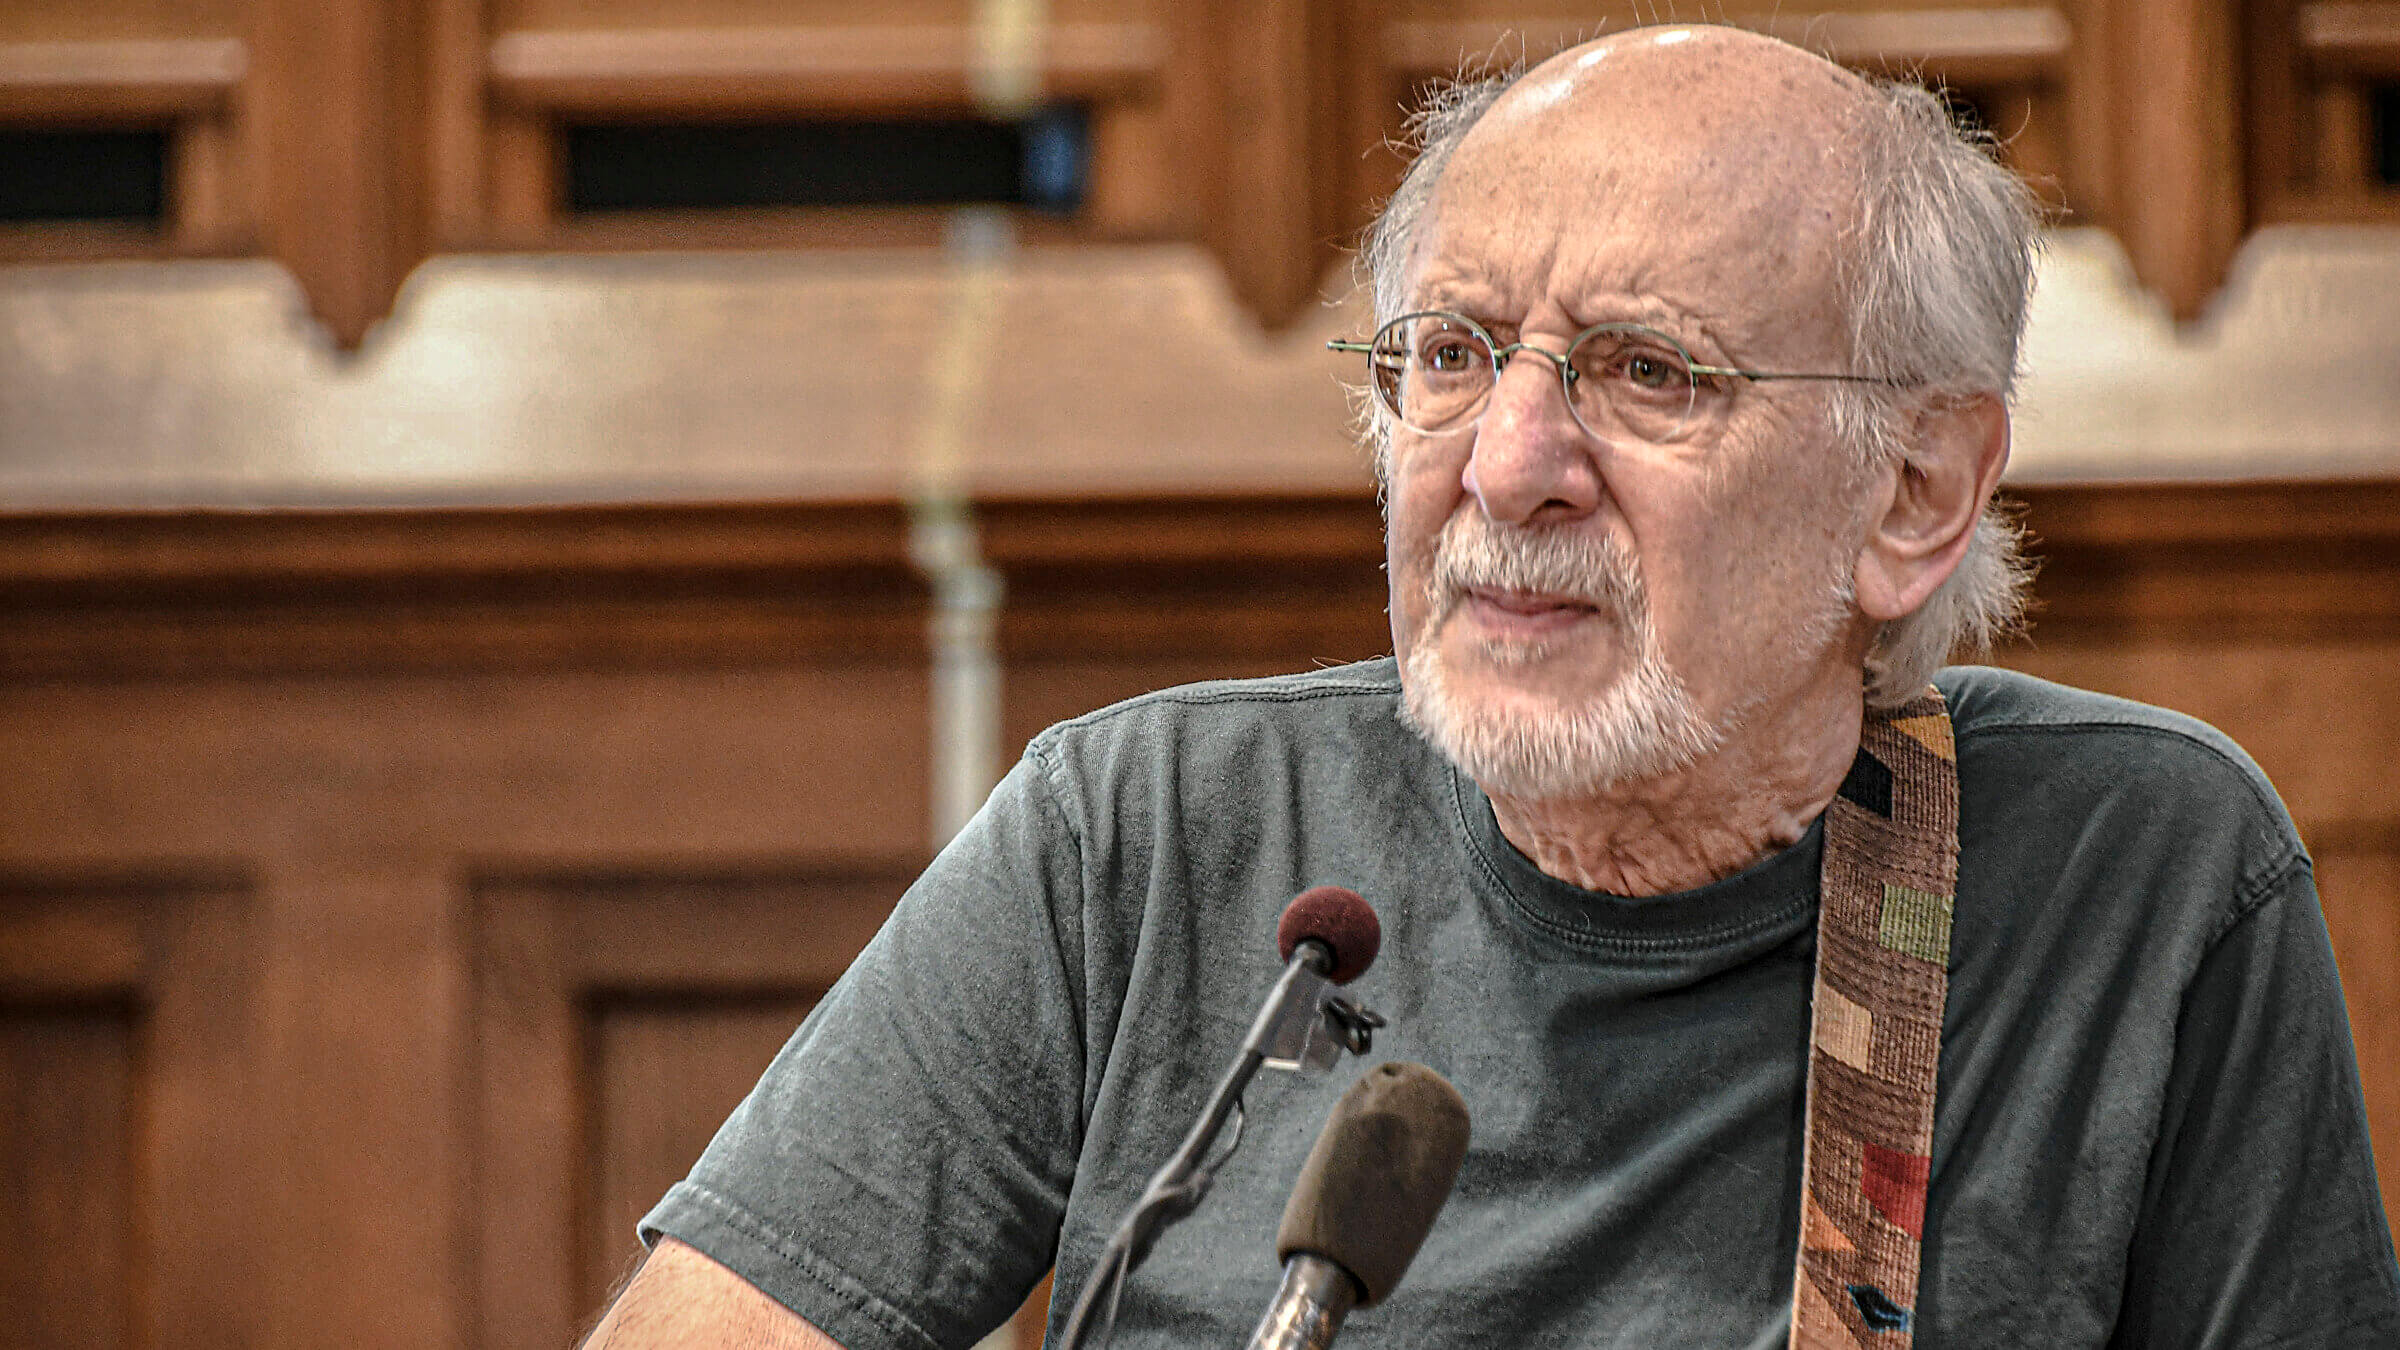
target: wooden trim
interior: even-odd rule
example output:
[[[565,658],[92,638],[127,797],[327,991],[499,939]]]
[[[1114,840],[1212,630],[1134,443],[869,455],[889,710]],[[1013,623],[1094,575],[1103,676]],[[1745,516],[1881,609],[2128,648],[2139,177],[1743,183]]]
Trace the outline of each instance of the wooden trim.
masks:
[[[1729,14],[1717,21],[1782,37],[1847,65],[1927,66],[1955,83],[2021,83],[2054,75],[2062,68],[2072,37],[2066,18],[2050,5],[1930,11],[1898,10],[1825,12],[1772,11]],[[1599,26],[1563,24],[1553,18],[1521,21],[1404,22],[1390,25],[1385,42],[1391,67],[1410,75],[1451,73],[1458,68],[1462,54],[1492,54],[1503,60],[1545,53],[1601,31]]]
[[[2232,0],[2150,0],[2145,5],[2113,7],[2085,40],[2104,42],[2119,83],[2111,109],[2117,189],[2111,227],[2123,244],[2136,276],[2164,300],[2177,320],[2197,320],[2222,282],[2248,226],[2240,116],[2239,39]]]
[[[84,598],[271,587],[284,591],[384,593],[411,585],[464,580],[625,581],[653,577],[909,572],[906,510],[895,502],[755,503],[393,509],[0,511],[0,605],[41,597]],[[1370,493],[1330,492],[994,497],[975,506],[985,557],[1004,571],[1106,565],[1207,566],[1267,557],[1306,563],[1382,558],[1380,518]],[[2288,481],[2035,483],[2006,485],[2003,494],[2026,503],[2043,538],[2056,545],[2129,548],[2298,542],[2400,548],[2400,478]]]
[[[863,660],[921,651],[924,588],[907,559],[907,517],[899,506],[862,504],[230,512],[0,514],[0,676],[133,675],[260,671],[505,668],[612,663],[699,665],[787,660],[798,649]]]
[[[823,25],[693,29],[520,31],[501,34],[491,44],[488,73],[492,93],[522,107],[560,114],[604,115],[842,111],[972,106],[973,31],[954,25]],[[1137,91],[1156,78],[1164,59],[1164,40],[1155,25],[1143,23],[1069,22],[1047,27],[1042,68],[1045,93],[1066,98],[1110,97]]]
[[[542,225],[495,225],[493,243],[565,252],[691,251],[820,248],[940,247],[955,228],[956,210],[941,207],[869,206],[616,211],[554,214]],[[1078,214],[1058,214],[1028,208],[1000,207],[1010,216],[1016,246],[1030,248],[1092,242]]]
[[[1265,559],[1303,565],[1368,561],[1379,564],[1383,556],[1381,521],[1372,496],[1330,492],[1318,494],[1220,494],[1162,497],[1029,497],[985,502],[976,507],[980,544],[985,560],[1005,574],[1079,567],[1217,567]]]
[[[263,1273],[259,1242],[226,1243],[225,1232],[274,1232],[261,1183],[254,1020],[258,1003],[256,893],[215,866],[187,876],[92,874],[76,878],[0,877],[0,1003],[130,1003],[135,1023],[133,1087],[140,1119],[134,1124],[133,1213],[126,1216],[131,1278],[123,1293],[130,1344],[261,1344],[260,1305],[253,1297],[227,1298],[225,1289],[257,1290]]]
[[[45,221],[0,223],[0,262],[71,262],[110,259],[181,257],[190,254],[159,226],[148,223],[112,221]]]
[[[787,661],[796,650],[841,660],[906,660],[923,653],[926,587],[908,559],[906,509],[892,503],[0,515],[0,677],[312,670],[518,668],[601,663],[697,666]],[[999,499],[977,505],[981,547],[1006,584],[1000,643],[1011,656],[1216,653],[1266,657],[1330,633],[1350,656],[1384,649],[1381,521],[1371,495],[1336,493]],[[2043,563],[2037,632],[2204,629],[2288,635],[2400,631],[2400,479],[2355,481],[2038,485],[2015,487]]]
[[[28,587],[125,590],[299,584],[321,589],[479,578],[494,580],[608,575],[615,576],[906,567],[906,518],[897,505],[742,504],[239,511],[0,512],[0,596],[19,597]]]
[[[423,129],[427,174],[425,207],[433,249],[464,247],[482,238],[493,207],[485,141],[492,129],[483,87],[484,5],[478,0],[427,0],[422,9],[427,38],[426,90]]]
[[[2261,225],[2288,223],[2315,224],[2335,223],[2386,226],[2400,225],[2400,188],[2377,187],[2345,191],[2321,190],[2289,190],[2267,194],[2259,203],[2257,223]]]
[[[2400,634],[2400,480],[2053,485],[2018,488],[2009,494],[2025,503],[2031,553],[2042,565],[2034,589],[2033,636],[2145,638],[2169,635],[2315,640]]]
[[[165,121],[217,115],[225,109],[248,69],[246,44],[235,38],[193,38],[189,39],[0,43],[0,118],[11,120],[97,120],[112,123]]]
[[[2319,73],[2373,79],[2400,78],[2400,3],[2364,3],[2348,1],[2340,3],[2310,3],[2301,6],[2296,20],[2302,49]]]
[[[2400,551],[2400,479],[2330,479],[2215,482],[2111,482],[2010,485],[2002,493],[2027,503],[2033,525],[2044,539],[2057,546],[2135,550],[2163,547],[2228,547],[2293,543],[2312,546],[2349,546]]]
[[[1005,596],[998,623],[998,649],[1011,661],[1195,657],[1238,665],[1290,663],[1305,658],[1356,659],[1389,651],[1381,520],[1373,497],[1358,492],[1101,499],[1025,499],[984,503],[976,511],[983,557],[1004,577]]]

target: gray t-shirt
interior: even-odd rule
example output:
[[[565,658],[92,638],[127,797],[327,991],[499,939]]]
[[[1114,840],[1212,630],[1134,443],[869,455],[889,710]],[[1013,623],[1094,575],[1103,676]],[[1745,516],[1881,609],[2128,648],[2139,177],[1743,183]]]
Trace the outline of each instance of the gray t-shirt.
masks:
[[[1473,1114],[1473,1139],[1454,1194],[1395,1296],[1349,1320],[1344,1345],[1772,1348],[1784,1342],[1793,1274],[1820,832],[1738,876],[1680,895],[1636,900],[1583,891],[1541,873],[1499,834],[1487,798],[1396,721],[1397,681],[1389,660],[1302,675],[1170,689],[1073,720],[1041,734],[972,824],[945,850],[643,1228],[691,1242],[854,1350],[962,1347],[1007,1315],[1056,1257],[1055,1333],[1110,1229],[1190,1124],[1278,971],[1273,927],[1289,896],[1319,882],[1353,886],[1382,914],[1383,954],[1352,992],[1391,1020],[1372,1057],[1423,1061],[1455,1082]],[[1943,673],[1960,751],[1961,857],[1916,1345],[1934,1348],[2400,1346],[2400,1273],[2376,1189],[2348,1025],[2306,855],[2256,766],[2217,732],[2175,715],[1990,669]],[[1265,1073],[1250,1087],[1241,1145],[1196,1213],[1168,1232],[1125,1288],[1115,1347],[1239,1346],[1277,1286],[1273,1231],[1301,1160],[1358,1062],[1324,1076]]]

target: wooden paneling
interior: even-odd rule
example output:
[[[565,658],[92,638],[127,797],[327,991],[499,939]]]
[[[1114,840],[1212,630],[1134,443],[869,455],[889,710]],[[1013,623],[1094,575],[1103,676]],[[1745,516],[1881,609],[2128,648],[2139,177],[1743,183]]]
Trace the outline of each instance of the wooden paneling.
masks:
[[[1088,201],[1070,217],[1029,219],[1030,234],[1056,240],[1190,238],[1209,247],[1241,303],[1272,326],[1298,315],[1397,174],[1401,108],[1424,78],[1525,56],[1673,10],[1528,0],[1386,6],[1355,0],[1081,0],[1044,5],[928,0],[863,12],[814,0],[484,4],[477,0],[112,0],[112,4],[18,6],[0,29],[0,122],[106,121],[173,129],[172,203],[165,229],[47,224],[0,229],[0,258],[265,252],[286,264],[335,342],[354,347],[389,309],[406,275],[429,250],[807,247],[938,238],[941,212],[914,208],[626,213],[584,220],[563,209],[560,127],[575,121],[706,121],[1018,111],[1045,98],[1085,103],[1092,115]],[[2200,315],[2253,224],[2289,220],[2400,220],[2400,190],[2373,180],[2368,90],[2400,70],[2400,5],[2388,0],[2070,0],[2032,5],[1835,0],[1810,6],[1717,7],[1707,17],[1773,32],[1867,71],[1920,73],[1980,108],[2014,164],[2073,219],[2117,231],[2140,277],[2184,320]]]
[[[137,1265],[162,1291],[133,1304],[134,1345],[407,1346],[484,1343],[492,1318],[546,1317],[538,1344],[563,1344],[602,1280],[600,1226],[661,1168],[680,1118],[593,1105],[619,1066],[633,1085],[661,1063],[621,1034],[646,997],[741,1009],[785,986],[798,1006],[833,976],[924,854],[927,744],[921,595],[905,566],[900,514],[866,508],[620,516],[521,512],[13,519],[0,649],[32,655],[0,679],[0,868],[34,876],[134,873],[162,858],[205,857],[252,878],[243,934],[181,944],[158,925],[235,910],[158,894],[36,905],[0,888],[0,1006],[138,1008],[137,1092],[158,1178],[188,1174],[224,1132],[208,1112],[230,1096],[244,1163],[207,1170],[229,1202],[140,1208],[159,1251],[205,1253],[206,1263]],[[506,1108],[565,1102],[560,1128],[527,1137],[573,1168],[488,1262],[554,1262],[522,1308],[484,1306],[483,1197],[526,1173],[478,1154],[482,1056],[531,1043],[505,1020],[482,1022],[484,957],[507,917],[555,913],[573,898],[549,990],[568,990],[564,1064],[572,1098],[492,1090]],[[237,989],[213,989],[206,1019],[142,993],[125,973],[158,950],[240,963]],[[166,1030],[197,1025],[226,1048],[214,1061],[160,1050]],[[729,921],[748,934],[805,935],[763,950],[730,938]],[[729,866],[751,898],[718,915]],[[777,952],[779,978],[739,965],[755,949]]]
[[[896,506],[748,506],[495,511],[125,514],[86,517],[0,516],[0,611],[10,640],[0,644],[0,672],[16,675],[135,675],[787,661],[794,653],[838,651],[844,661],[904,658],[916,648],[924,594],[907,560],[907,518]]]
[[[692,1161],[807,1011],[870,937],[921,860],[913,856],[841,871],[766,869],[746,875],[491,878],[476,885],[477,1006],[475,1215],[481,1346],[565,1345],[638,1255],[632,1225]]]
[[[250,906],[243,888],[208,871],[136,877],[14,875],[0,880],[0,1204],[10,1215],[17,1250],[0,1282],[0,1305],[9,1308],[9,1343],[33,1350],[73,1347],[254,1345],[263,1319],[255,1285],[264,1272],[255,1243],[227,1243],[226,1233],[256,1233],[266,1216],[259,1197],[269,1177],[254,1161],[257,971],[250,959]]]
[[[0,223],[0,260],[130,256],[187,256],[239,251],[255,246],[258,237],[248,169],[238,143],[246,128],[239,96],[251,62],[241,7],[235,0],[99,0],[88,4],[11,6],[0,18],[0,128],[158,128],[169,133],[165,220],[159,228],[114,222]]]
[[[592,1102],[584,1138],[589,1203],[584,1207],[578,1308],[601,1308],[616,1283],[639,1261],[642,1249],[633,1236],[639,1219],[679,1180],[815,1003],[809,994],[711,996],[626,994],[597,999],[587,1019],[585,1073]],[[748,940],[748,934],[727,934],[727,940]]]
[[[137,1195],[133,1169],[138,1128],[134,1046],[137,1016],[129,1006],[0,1009],[0,1196],[5,1198],[19,1255],[0,1271],[0,1305],[13,1309],[12,1341],[38,1347],[112,1347],[130,1344]]]
[[[67,1255],[14,1268],[8,1297],[38,1301],[51,1343],[423,1346],[564,1344],[625,1266],[631,1220],[684,1167],[776,1046],[869,934],[924,857],[931,747],[924,588],[906,563],[906,516],[891,504],[0,517],[0,916],[0,1093],[16,1104],[0,1146],[10,1203]],[[2008,664],[2200,714],[2243,742],[2278,783],[2314,853],[2356,1029],[2389,1201],[2400,1143],[2400,799],[2388,779],[2400,733],[2400,484],[2346,483],[2026,488],[2044,570],[2035,639],[2001,654]],[[1356,659],[1387,649],[1378,514],[1370,493],[1194,495],[978,502],[981,549],[1006,588],[998,626],[1002,736],[1011,752],[1043,724],[1161,684]],[[70,1215],[34,1171],[70,1167],[95,1179]]]
[[[2245,130],[2253,212],[2259,220],[2356,220],[2400,224],[2400,186],[2378,181],[2372,171],[2373,137],[2368,95],[2374,84],[2400,82],[2400,2],[2374,0],[2304,3],[2299,0],[2250,0],[2244,11],[2248,63],[2246,95],[2254,112]]]

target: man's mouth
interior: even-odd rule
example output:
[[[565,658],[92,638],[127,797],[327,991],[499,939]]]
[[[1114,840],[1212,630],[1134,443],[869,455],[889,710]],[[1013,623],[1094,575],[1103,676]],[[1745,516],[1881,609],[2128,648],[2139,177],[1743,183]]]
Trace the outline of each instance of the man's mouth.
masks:
[[[1491,636],[1530,638],[1545,636],[1568,629],[1596,616],[1600,609],[1588,601],[1554,593],[1500,587],[1466,586],[1457,591],[1454,612],[1464,615],[1472,626]]]
[[[1562,611],[1597,612],[1597,606],[1588,601],[1564,595],[1499,587],[1469,586],[1462,589],[1466,598],[1505,613],[1530,617],[1546,615]]]

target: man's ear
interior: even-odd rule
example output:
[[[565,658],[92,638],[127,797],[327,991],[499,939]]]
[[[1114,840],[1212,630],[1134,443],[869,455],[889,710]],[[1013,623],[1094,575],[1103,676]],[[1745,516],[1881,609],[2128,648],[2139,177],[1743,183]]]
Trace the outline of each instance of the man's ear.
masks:
[[[1920,411],[1913,422],[1908,456],[1889,471],[1862,547],[1855,574],[1857,603],[1863,615],[1882,623],[1911,614],[1952,573],[1966,552],[1977,522],[2007,463],[2011,429],[2005,406],[1997,396],[1983,395],[1968,400],[1946,401]]]

